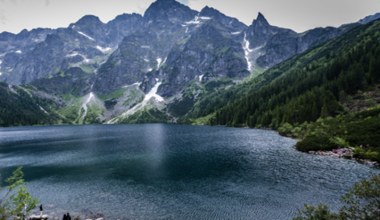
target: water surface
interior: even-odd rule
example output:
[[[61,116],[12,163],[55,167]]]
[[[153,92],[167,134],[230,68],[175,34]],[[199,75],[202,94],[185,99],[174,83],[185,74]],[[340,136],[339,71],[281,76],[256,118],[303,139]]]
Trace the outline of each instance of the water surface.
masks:
[[[309,155],[294,150],[295,140],[282,137],[272,131],[218,127],[148,124],[143,125],[60,126],[5,128],[0,129],[0,172],[5,176],[18,166],[23,166],[30,189],[33,195],[38,197],[47,207],[61,211],[81,212],[87,210],[104,214],[111,219],[121,218],[136,219],[291,219],[299,208],[305,203],[328,203],[334,208],[341,206],[339,198],[356,182],[379,171],[349,160]]]

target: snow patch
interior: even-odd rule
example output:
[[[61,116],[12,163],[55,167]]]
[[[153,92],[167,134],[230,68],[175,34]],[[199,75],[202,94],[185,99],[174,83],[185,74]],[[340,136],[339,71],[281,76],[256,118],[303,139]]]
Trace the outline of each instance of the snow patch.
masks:
[[[81,56],[83,59],[84,60],[80,63],[84,63],[87,64],[95,62],[92,60],[94,59],[88,59],[86,56],[79,53],[75,51],[74,51],[71,53],[66,55],[66,57],[67,57],[71,58],[69,57]]]
[[[108,47],[104,48],[98,45],[97,44],[96,49],[97,49],[103,53],[106,53],[112,50],[112,48]]]
[[[87,115],[88,111],[88,106],[93,99],[94,101],[95,96],[94,96],[93,92],[90,92],[87,96],[86,100],[82,104],[80,111],[81,113],[82,108],[84,112],[83,113],[81,116],[81,117],[82,123]]]
[[[205,74],[199,76],[199,82],[202,82],[204,75]]]
[[[151,47],[147,45],[142,45],[141,48],[146,49],[150,49]]]
[[[242,33],[240,32],[232,32],[231,34],[234,35],[238,35]]]
[[[71,53],[66,55],[66,57],[74,57],[78,55],[83,56],[79,54],[79,53],[75,51]]]
[[[250,53],[254,50],[251,50],[250,48],[250,44],[246,37],[246,34],[244,34],[243,51],[244,49],[245,54],[245,58],[247,62],[248,66],[248,71],[251,71],[252,69],[253,64],[252,63],[249,58]]]
[[[146,58],[144,58],[145,63],[146,62],[148,62],[150,61]]]
[[[42,106],[38,105],[41,111],[42,111],[46,114],[48,115],[49,114]]]
[[[181,25],[184,27],[188,25],[196,25],[200,24],[203,20],[209,20],[213,18],[210,17],[200,16],[196,15],[194,19],[187,22],[185,22],[185,25]]]
[[[83,56],[84,59],[83,62],[88,64],[89,63],[93,62],[91,61],[93,60],[89,59],[88,58]]]
[[[126,85],[122,87],[125,88],[126,88],[134,86],[141,87],[139,86],[143,83],[141,82],[137,82],[130,85]]]
[[[95,39],[80,31],[78,31],[76,32],[83,36],[92,41],[95,41]]]
[[[143,101],[136,105],[132,108],[122,114],[121,117],[124,118],[128,116],[133,114],[139,110],[145,107],[151,99],[154,99],[158,101],[159,102],[163,102],[165,101],[164,98],[157,94],[158,89],[159,87],[162,83],[157,81],[159,79],[156,79],[157,82],[153,88],[146,94],[143,100]],[[107,124],[112,124],[116,123],[119,119],[119,117],[117,118],[115,118],[108,121]],[[142,84],[141,83],[137,83],[137,86],[138,85]],[[134,84],[131,85],[135,85],[136,83]]]
[[[3,61],[1,59],[0,61],[0,69],[1,71],[1,66]],[[0,72],[0,77],[2,74],[2,72]]]
[[[161,67],[162,62],[162,58],[158,58],[156,59],[157,63],[157,68],[155,69],[159,69],[160,65]]]
[[[17,50],[16,52],[15,50],[15,53],[20,54],[22,54],[22,51],[21,50]]]
[[[203,16],[199,17],[201,20],[211,20],[213,18],[210,17]]]
[[[147,93],[149,94],[146,94],[142,103],[143,103],[143,107],[144,106],[153,98],[157,99],[156,100],[160,102],[164,102],[164,98],[157,94],[157,93],[159,86],[163,83],[161,82],[157,82],[153,88]],[[156,81],[158,80],[157,78]]]

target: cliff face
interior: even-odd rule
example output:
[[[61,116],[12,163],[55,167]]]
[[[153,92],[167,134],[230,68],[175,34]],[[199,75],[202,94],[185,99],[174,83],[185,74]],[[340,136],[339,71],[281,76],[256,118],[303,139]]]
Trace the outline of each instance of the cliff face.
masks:
[[[205,7],[199,12],[173,0],[158,0],[149,7],[143,16],[136,14],[123,14],[104,24],[97,16],[87,15],[65,28],[25,30],[17,34],[4,32],[0,34],[0,80],[13,85],[31,85],[40,90],[64,99],[73,98],[66,101],[66,105],[81,97],[87,97],[91,92],[103,97],[102,102],[119,106],[126,94],[118,94],[130,85],[140,85],[135,88],[145,96],[154,90],[156,95],[164,98],[156,105],[161,113],[169,116],[173,113],[165,106],[174,105],[183,112],[200,97],[215,89],[223,89],[235,84],[251,74],[255,75],[294,56],[342,34],[360,24],[345,25],[339,28],[318,28],[302,33],[297,33],[289,29],[272,26],[261,12],[249,27],[237,19],[226,15],[213,8]],[[104,122],[120,115],[122,110],[128,111],[128,107],[124,107],[111,114],[107,108],[102,110],[98,119]],[[367,23],[377,16],[365,18],[361,23]],[[133,106],[128,103],[123,106]]]

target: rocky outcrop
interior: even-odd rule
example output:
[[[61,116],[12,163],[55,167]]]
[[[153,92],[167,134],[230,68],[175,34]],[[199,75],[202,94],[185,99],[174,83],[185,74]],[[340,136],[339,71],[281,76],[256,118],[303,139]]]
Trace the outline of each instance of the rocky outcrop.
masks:
[[[249,59],[253,60],[254,65],[260,68],[269,68],[297,54],[303,53],[307,50],[325,42],[340,35],[357,25],[345,25],[338,28],[329,27],[325,28],[317,28],[301,33],[296,33],[295,31],[270,25],[264,16],[260,12],[257,17],[245,32],[248,42],[249,40],[251,53],[249,55]]]

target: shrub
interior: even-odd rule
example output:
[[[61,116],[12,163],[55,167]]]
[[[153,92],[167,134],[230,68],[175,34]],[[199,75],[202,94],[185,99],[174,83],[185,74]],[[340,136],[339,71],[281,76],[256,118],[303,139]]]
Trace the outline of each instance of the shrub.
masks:
[[[321,150],[327,151],[336,148],[336,144],[334,144],[331,140],[331,138],[326,135],[320,134],[318,135],[311,135],[307,136],[302,140],[296,144],[296,148],[301,151],[305,152]]]
[[[26,188],[26,184],[23,178],[24,175],[21,167],[18,167],[6,181],[8,185],[5,190],[5,194],[0,200],[0,220],[5,220],[13,217],[11,216],[21,218],[24,214],[28,215],[29,212],[37,206],[38,200],[32,197]],[[0,191],[2,191],[1,187]]]
[[[367,180],[363,180],[355,185],[349,192],[342,197],[342,200],[345,204],[339,211],[338,213],[331,212],[326,205],[321,205],[314,207],[306,204],[304,209],[299,211],[298,215],[293,220],[380,220],[380,175],[376,175],[371,178]]]

